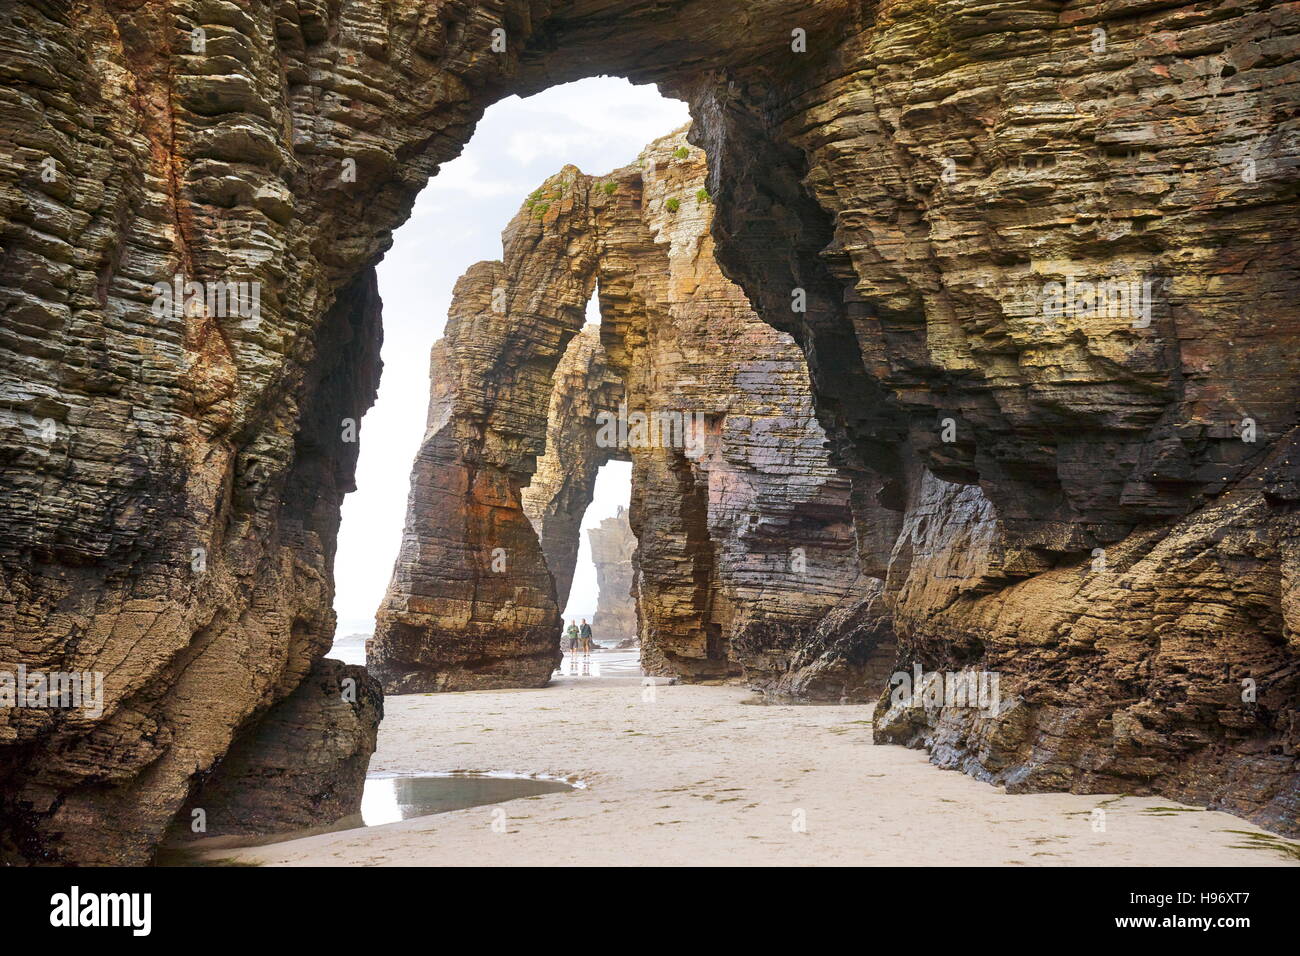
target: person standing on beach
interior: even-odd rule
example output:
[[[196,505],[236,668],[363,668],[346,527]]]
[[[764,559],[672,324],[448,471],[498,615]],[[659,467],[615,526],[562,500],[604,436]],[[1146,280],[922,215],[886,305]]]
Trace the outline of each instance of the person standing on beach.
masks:
[[[570,674],[576,674],[577,670],[577,655],[579,650],[580,634],[576,621],[571,620],[570,624],[565,633],[568,640],[568,644],[570,657]]]
[[[579,631],[583,656],[583,674],[589,673],[590,667],[590,656],[592,648],[592,630],[586,619],[582,619],[581,627]]]

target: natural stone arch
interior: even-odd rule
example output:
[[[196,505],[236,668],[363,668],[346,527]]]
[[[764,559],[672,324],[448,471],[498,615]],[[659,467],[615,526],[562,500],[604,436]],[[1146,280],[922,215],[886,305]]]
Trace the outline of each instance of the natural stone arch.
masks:
[[[583,327],[585,306],[594,290],[597,248],[587,204],[598,201],[576,169],[569,167],[544,185],[503,234],[503,262],[477,263],[457,283],[444,337],[435,344],[431,361],[432,392],[426,434],[416,460],[402,546],[368,649],[368,664],[390,692],[455,690],[544,685],[559,662],[559,616],[552,577],[519,497],[544,449],[553,373],[570,340]],[[546,225],[533,211],[546,206]]]
[[[616,415],[625,398],[622,381],[607,367],[598,325],[587,325],[570,343],[556,370],[549,404],[546,450],[521,497],[523,509],[537,533],[546,562],[554,577],[557,608],[562,611],[568,601],[578,555],[581,522],[591,504],[599,471],[608,461],[631,461],[627,451],[614,447],[604,447],[597,441],[600,416]]]
[[[632,528],[638,540],[636,582],[643,666],[652,672],[696,679],[743,674],[756,683],[767,682],[788,665],[789,635],[811,629],[824,614],[857,588],[857,566],[849,506],[850,484],[830,460],[811,400],[807,366],[793,342],[757,318],[744,293],[717,270],[710,228],[715,210],[706,182],[705,156],[679,135],[651,143],[633,168],[603,179],[631,192],[636,202],[604,232],[600,262],[601,334],[609,366],[622,376],[630,408],[695,415],[703,428],[698,448],[654,447],[633,450]],[[770,657],[735,653],[732,642],[743,637],[751,648],[765,645]]]
[[[370,644],[370,665],[390,692],[538,685],[547,682],[559,654],[559,611],[567,598],[580,527],[600,465],[615,457],[633,461],[631,523],[640,545],[634,558],[643,665],[652,672],[694,679],[746,674],[756,683],[782,675],[799,637],[860,588],[847,478],[831,464],[814,412],[806,365],[792,339],[763,323],[714,263],[704,159],[680,130],[649,145],[631,166],[594,178],[569,167],[534,191],[503,234],[504,263],[479,263],[459,282],[445,337],[434,348],[429,431],[416,462],[403,547]],[[602,323],[573,336],[561,359],[552,346],[578,323],[578,303],[598,278]],[[743,639],[748,655],[731,653],[735,639]],[[855,694],[874,698],[881,684]]]
[[[885,575],[898,531],[924,541],[923,511],[977,493],[994,507],[990,571],[959,583],[890,591],[906,658],[933,667],[983,664],[1025,674],[1010,747],[995,720],[954,738],[946,760],[1016,786],[1146,789],[1233,808],[1277,827],[1294,828],[1296,657],[1296,301],[1291,273],[1295,86],[1286,61],[1297,30],[1286,10],[1262,4],[1219,10],[1190,3],[1111,14],[1019,3],[880,5],[624,0],[596,4],[439,2],[249,5],[186,0],[128,8],[95,0],[72,8],[24,3],[6,21],[6,162],[0,170],[6,351],[0,658],[49,668],[113,673],[101,719],[4,712],[0,786],[6,857],[139,862],[196,780],[307,673],[329,643],[329,558],[352,449],[317,436],[303,409],[373,370],[377,329],[356,297],[422,184],[461,147],[483,107],[503,95],[603,71],[664,83],[690,101],[710,161],[720,259],[766,320],[788,328],[808,354],[822,424],[853,481],[860,554]],[[1174,282],[1146,338],[1115,324],[1046,328],[1018,289],[1058,277],[1061,261],[1101,277],[1138,267]],[[175,276],[262,282],[262,312],[256,322],[204,314],[151,318],[152,284]],[[327,345],[331,310],[364,336],[347,349]],[[978,521],[966,512],[939,539],[961,540]],[[1107,579],[1089,574],[1092,546],[1108,552]],[[809,53],[790,55],[790,29],[807,29]],[[212,55],[195,53],[188,26],[205,30]],[[794,287],[808,292],[809,313],[787,311]],[[941,416],[958,424],[956,443],[936,439]],[[358,387],[345,411],[358,418],[371,396]],[[1205,607],[1228,607],[1221,625],[1205,631]],[[1240,680],[1260,683],[1256,705],[1240,699]],[[489,53],[495,28],[511,38],[504,55]],[[207,570],[195,577],[191,554],[202,547]],[[1104,56],[1090,46],[1104,23]],[[1247,418],[1259,440],[1239,440]]]

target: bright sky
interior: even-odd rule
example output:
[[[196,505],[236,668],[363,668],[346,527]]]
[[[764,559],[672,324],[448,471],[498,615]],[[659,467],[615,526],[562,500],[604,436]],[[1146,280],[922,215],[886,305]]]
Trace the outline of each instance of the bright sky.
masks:
[[[689,120],[686,104],[660,96],[654,86],[634,86],[625,80],[601,77],[556,87],[524,100],[514,96],[490,108],[461,156],[446,165],[418,197],[412,216],[396,233],[393,246],[377,270],[384,314],[383,370],[377,403],[361,422],[357,491],[345,498],[335,569],[338,636],[372,632],[374,616],[389,581],[402,534],[411,466],[422,437],[429,394],[428,361],[431,344],[442,332],[456,279],[474,262],[502,258],[500,234],[524,200],[546,177],[570,163],[595,176],[630,163],[645,145]],[[594,501],[582,524],[586,529],[629,502],[631,465],[611,462],[599,475]],[[595,577],[585,531],[566,617],[592,617],[596,604]],[[589,321],[599,321],[594,305],[588,311]]]

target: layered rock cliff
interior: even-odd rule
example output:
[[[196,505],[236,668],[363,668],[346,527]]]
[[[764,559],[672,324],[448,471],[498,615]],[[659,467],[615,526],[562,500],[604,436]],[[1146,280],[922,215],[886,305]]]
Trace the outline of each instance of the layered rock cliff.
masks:
[[[478,264],[459,282],[446,335],[434,348],[429,432],[416,464],[402,552],[367,657],[389,692],[534,685],[548,680],[559,646],[558,609],[567,599],[582,519],[600,466],[615,457],[633,461],[631,527],[639,542],[634,561],[643,667],[697,679],[750,672],[754,680],[784,671],[798,639],[853,589],[858,579],[848,480],[833,466],[814,412],[806,364],[792,339],[758,319],[739,288],[724,278],[713,258],[705,160],[680,131],[651,144],[632,166],[595,178],[568,167],[534,191],[503,235],[504,261]],[[598,279],[602,323],[572,335],[561,357],[555,344],[580,327],[580,309]],[[497,476],[490,503],[474,487],[485,475]],[[732,641],[743,638],[755,654],[732,653]],[[547,564],[556,585],[548,592]]]
[[[1292,547],[1296,517],[1297,315],[1292,273],[1297,29],[1295,10],[1270,4],[1041,10],[1008,4],[1005,20],[971,4],[884,4],[815,71],[818,80],[776,84],[752,104],[720,92],[695,108],[716,121],[695,127],[712,163],[720,259],[768,320],[795,333],[808,355],[822,418],[844,466],[853,470],[863,569],[884,577],[905,668],[999,673],[1008,708],[995,718],[941,702],[899,723],[882,714],[881,737],[929,747],[937,761],[1019,789],[1157,792],[1235,810],[1281,830],[1297,831],[1297,701],[1300,695]],[[807,312],[791,311],[793,289],[806,291]]]
[[[675,415],[682,425],[681,441],[649,441],[631,450],[634,464],[630,522],[638,541],[636,567],[643,666],[652,672],[704,678],[784,669],[785,661],[747,656],[732,649],[733,640],[767,647],[810,628],[852,589],[857,573],[848,481],[831,462],[824,434],[816,420],[805,361],[792,339],[759,320],[742,291],[718,270],[709,229],[715,210],[705,182],[705,157],[678,134],[651,143],[632,167],[613,175],[617,196],[627,193],[604,239],[600,291],[602,335],[609,365],[623,375],[629,411]]]
[[[591,623],[595,639],[599,641],[631,644],[637,641],[637,610],[633,596],[634,576],[633,560],[637,545],[624,508],[620,507],[616,515],[604,519],[596,526],[587,530],[592,560],[595,567],[598,592],[597,606]]]
[[[378,683],[363,667],[343,664],[328,658],[318,662],[309,675],[286,699],[278,703],[248,734],[237,738],[215,769],[204,776],[177,817],[170,836],[178,843],[206,837],[275,835],[329,825],[360,812],[368,764],[376,746],[378,726],[383,716],[383,695]]]
[[[849,472],[861,570],[883,581],[906,665],[999,669],[1018,706],[984,726],[942,705],[898,738],[934,746],[936,760],[1025,788],[1153,790],[1228,807],[1294,832],[1299,688],[1296,531],[1299,320],[1294,269],[1297,10],[1276,2],[1050,5],[1020,0],[796,4],[793,0],[463,0],[236,5],[208,0],[63,5],[19,0],[0,19],[0,422],[0,664],[105,675],[104,713],[13,708],[0,713],[0,826],[5,859],[138,863],[230,741],[298,687],[330,642],[333,534],[357,446],[344,439],[373,395],[379,323],[371,270],[422,185],[468,138],[483,108],[500,97],[602,72],[653,82],[691,102],[695,141],[707,151],[718,259],[764,320],[792,334],[806,356],[819,418],[840,468]],[[156,302],[175,278],[259,289],[258,309]],[[699,541],[701,491],[665,458],[655,483],[678,480],[687,540]],[[510,497],[517,453],[505,453],[475,490],[487,507]],[[720,638],[707,630],[694,648],[671,639],[684,670],[719,670]],[[675,563],[711,575],[695,543]],[[984,543],[970,556],[925,550],[970,541]],[[672,601],[699,621],[698,589]]]
[[[520,495],[545,447],[553,374],[571,339],[583,325],[585,308],[594,288],[595,238],[589,228],[589,189],[576,169],[569,167],[539,190],[504,233],[504,261],[477,263],[457,282],[444,336],[434,345],[430,369],[432,388],[426,434],[414,465],[403,544],[367,650],[368,665],[389,692],[444,691],[544,685],[559,663],[559,615],[554,584],[536,532],[524,512]],[[550,211],[547,229],[533,209]]]
[[[622,381],[607,367],[598,326],[588,325],[571,340],[555,371],[548,411],[545,451],[521,496],[522,507],[537,533],[547,566],[554,577],[556,604],[561,611],[567,604],[578,555],[580,526],[592,498],[599,469],[611,460],[627,460],[627,451],[599,441],[599,416],[615,414],[624,397]]]

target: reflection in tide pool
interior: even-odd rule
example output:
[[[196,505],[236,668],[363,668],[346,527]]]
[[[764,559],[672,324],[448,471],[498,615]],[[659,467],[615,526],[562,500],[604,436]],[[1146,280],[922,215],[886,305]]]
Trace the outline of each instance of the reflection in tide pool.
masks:
[[[438,775],[371,777],[366,780],[362,798],[361,813],[366,826],[376,826],[424,815],[452,811],[475,806],[495,804],[516,798],[575,789],[570,784],[555,780],[482,774],[442,774]]]

